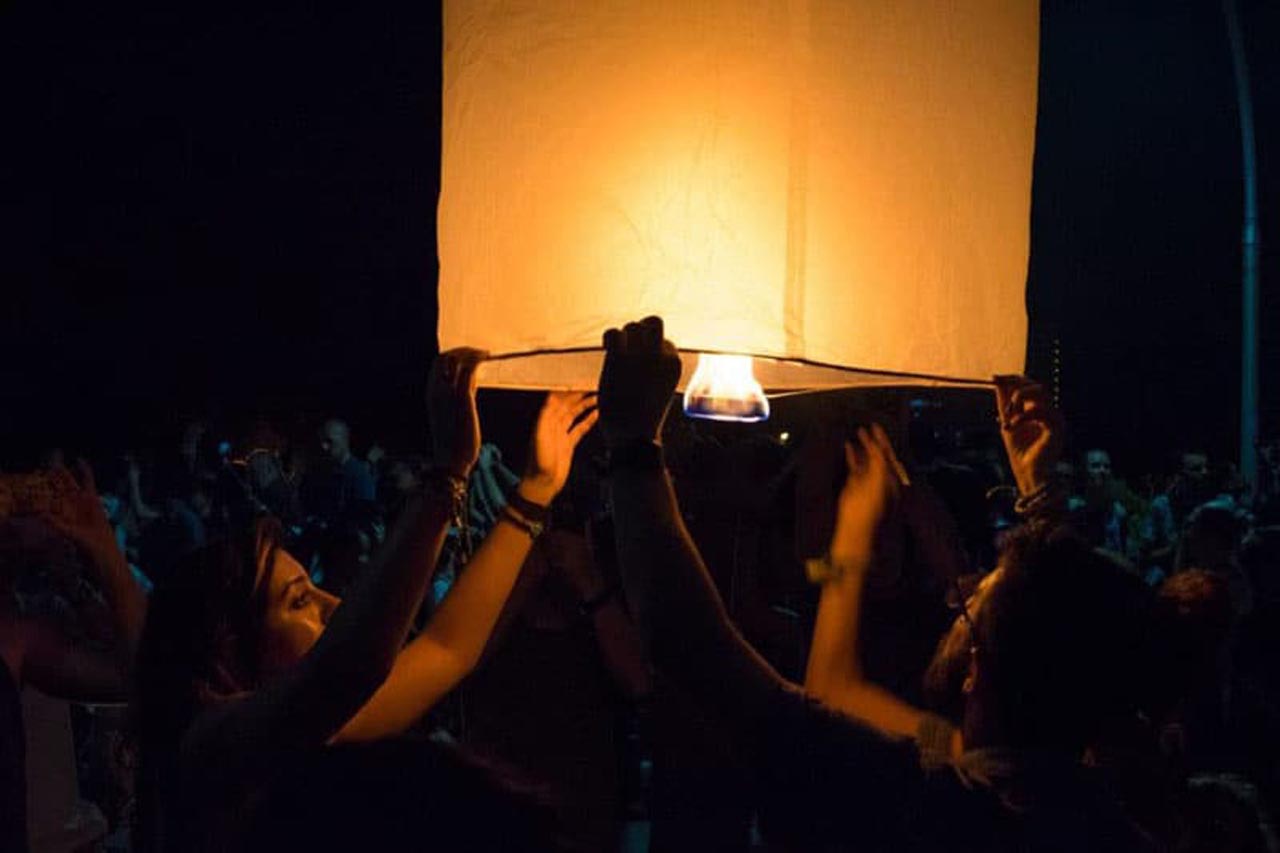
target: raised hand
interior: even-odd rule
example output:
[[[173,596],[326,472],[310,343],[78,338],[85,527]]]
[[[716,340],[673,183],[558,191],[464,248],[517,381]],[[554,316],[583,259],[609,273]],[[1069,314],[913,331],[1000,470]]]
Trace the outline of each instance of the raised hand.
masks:
[[[599,383],[598,401],[606,443],[614,447],[634,440],[656,440],[660,434],[681,370],[679,356],[673,344],[665,339],[662,319],[652,316],[626,325],[623,329],[608,329],[602,338],[606,354]]]
[[[870,556],[876,531],[901,486],[908,485],[908,480],[884,430],[877,424],[868,429],[860,427],[857,433],[858,445],[845,441],[844,452],[848,473],[837,503],[837,512],[830,552],[832,561],[849,565],[866,563]]]
[[[1060,458],[1063,438],[1063,421],[1060,413],[1052,404],[1044,387],[1023,376],[996,376],[995,380],[997,405],[1002,437],[1012,471],[1021,495],[1032,495],[1052,482],[1054,468]]]
[[[519,487],[521,494],[528,499],[543,505],[549,504],[564,486],[570,473],[574,452],[579,442],[595,424],[599,415],[595,405],[595,394],[586,393],[551,392],[547,397],[538,417],[533,434],[526,471]]]
[[[488,354],[475,349],[457,348],[439,354],[432,366],[429,378],[427,398],[434,464],[465,480],[478,457],[480,448],[480,430],[476,404],[477,368]]]
[[[40,516],[44,522],[71,541],[87,555],[96,569],[125,562],[113,530],[108,520],[90,468],[82,459],[76,465],[77,477],[64,467],[53,468],[51,475],[63,497],[58,506]]]

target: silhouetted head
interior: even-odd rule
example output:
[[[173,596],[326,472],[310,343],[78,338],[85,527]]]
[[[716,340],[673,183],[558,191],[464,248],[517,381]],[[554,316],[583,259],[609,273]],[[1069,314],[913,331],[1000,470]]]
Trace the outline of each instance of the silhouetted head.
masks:
[[[1194,452],[1184,452],[1181,456],[1181,475],[1190,482],[1201,482],[1207,480],[1210,474],[1207,454],[1196,451]]]
[[[1107,451],[1100,449],[1091,449],[1086,454],[1086,470],[1090,483],[1097,485],[1108,481],[1112,475],[1112,465],[1110,457]]]
[[[1241,541],[1245,531],[1245,524],[1233,508],[1210,504],[1196,508],[1186,520],[1175,561],[1177,570],[1200,569],[1229,575],[1235,571]]]
[[[331,419],[323,425],[321,433],[321,446],[330,459],[340,464],[345,462],[351,456],[350,439],[350,431],[348,425],[341,420]]]
[[[926,676],[926,686],[933,699],[961,713],[967,748],[997,745],[1080,753],[1107,720],[1134,708],[1139,694],[1132,678],[1139,667],[1146,634],[1147,595],[1141,582],[1120,565],[1063,528],[1032,524],[1011,537],[995,571],[983,580],[942,642]]]

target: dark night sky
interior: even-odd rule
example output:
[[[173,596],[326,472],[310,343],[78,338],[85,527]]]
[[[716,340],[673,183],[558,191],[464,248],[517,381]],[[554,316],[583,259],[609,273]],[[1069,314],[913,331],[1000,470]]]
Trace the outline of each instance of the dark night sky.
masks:
[[[1142,466],[1157,465],[1181,445],[1199,445],[1220,456],[1235,456],[1238,439],[1241,191],[1239,133],[1229,54],[1220,4],[1208,3],[1045,3],[1042,24],[1042,69],[1028,300],[1036,336],[1061,335],[1063,351],[1063,400],[1079,444],[1102,443]],[[1264,295],[1280,264],[1275,213],[1280,189],[1280,63],[1273,47],[1280,29],[1280,10],[1275,3],[1241,3],[1255,94],[1263,226],[1262,282]],[[1279,399],[1264,387],[1280,357],[1275,330],[1280,304],[1273,287],[1262,312],[1265,427],[1276,430]]]
[[[5,62],[6,215],[4,342],[4,432],[91,447],[165,431],[187,410],[227,416],[347,413],[357,426],[405,440],[418,430],[422,376],[434,347],[434,209],[438,175],[439,8],[428,2],[392,12],[363,7],[335,13],[311,4],[220,5],[151,11],[87,4],[19,2],[0,15],[0,62]],[[1028,301],[1037,340],[1056,332],[1064,345],[1064,398],[1080,444],[1102,442],[1117,450],[1119,465],[1153,464],[1184,442],[1234,454],[1239,361],[1239,140],[1226,39],[1218,3],[1043,3],[1041,95]],[[1280,62],[1278,4],[1242,0],[1253,67],[1262,179],[1264,295],[1280,268],[1275,210],[1280,209]],[[1274,323],[1280,298],[1264,299],[1264,386],[1280,362]],[[1277,394],[1264,391],[1264,426],[1279,423]]]

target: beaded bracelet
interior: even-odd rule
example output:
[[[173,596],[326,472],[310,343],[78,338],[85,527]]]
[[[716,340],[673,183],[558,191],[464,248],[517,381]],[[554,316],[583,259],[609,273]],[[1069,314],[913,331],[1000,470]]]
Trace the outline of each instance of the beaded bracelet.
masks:
[[[467,508],[468,499],[468,483],[466,479],[448,470],[435,469],[425,481],[425,491],[433,491],[448,498],[450,509],[450,524],[459,530],[462,537],[464,552],[464,559],[469,558],[472,551],[472,546]]]
[[[1031,517],[1043,514],[1058,507],[1062,502],[1062,496],[1059,490],[1046,483],[1029,494],[1018,497],[1014,505],[1014,511],[1019,515],[1025,517]]]

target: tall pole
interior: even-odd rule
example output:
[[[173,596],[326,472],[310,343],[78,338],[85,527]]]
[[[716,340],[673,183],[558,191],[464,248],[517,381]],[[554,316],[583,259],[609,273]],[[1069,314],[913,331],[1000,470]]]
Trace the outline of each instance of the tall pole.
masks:
[[[1222,0],[1232,58],[1241,136],[1243,193],[1244,200],[1242,246],[1242,328],[1240,470],[1247,483],[1255,488],[1258,482],[1257,453],[1259,390],[1258,355],[1258,229],[1256,177],[1256,152],[1251,92],[1243,38],[1235,0]]]

